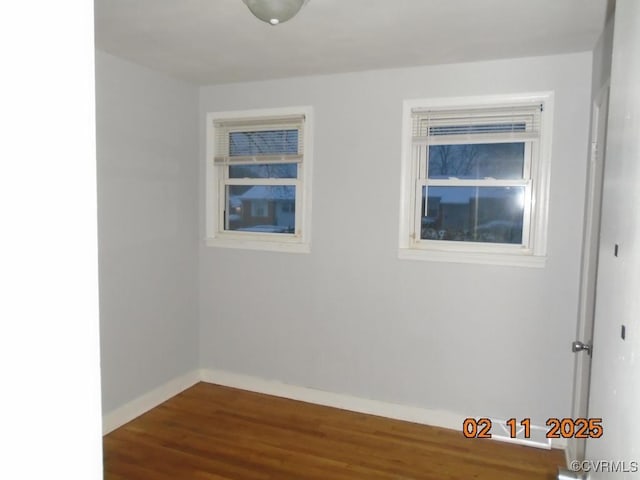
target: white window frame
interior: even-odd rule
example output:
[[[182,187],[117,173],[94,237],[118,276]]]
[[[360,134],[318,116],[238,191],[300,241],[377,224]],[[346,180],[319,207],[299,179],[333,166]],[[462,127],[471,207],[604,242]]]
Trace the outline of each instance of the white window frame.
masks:
[[[206,246],[299,253],[309,253],[311,246],[311,193],[313,162],[313,109],[309,106],[218,112],[209,112],[206,116],[206,209]],[[216,124],[225,121],[239,121],[272,120],[276,122],[280,119],[289,118],[297,116],[304,117],[302,128],[302,160],[298,164],[298,177],[293,179],[261,179],[257,182],[253,179],[236,179],[235,184],[258,184],[291,185],[296,186],[295,213],[295,230],[294,234],[246,232],[224,230],[225,186],[225,177],[228,171],[228,166],[216,164],[215,157],[217,151],[216,138]]]
[[[534,93],[404,100],[403,104],[401,189],[399,243],[399,258],[403,259],[532,267],[544,267],[546,263],[549,202],[550,172],[553,120],[553,92],[536,92]],[[541,104],[542,110],[539,128],[539,139],[525,143],[525,163],[530,157],[531,165],[525,164],[525,171],[530,171],[530,176],[520,182],[525,189],[523,245],[497,244],[476,242],[425,240],[420,237],[422,187],[427,183],[432,186],[437,186],[441,183],[447,186],[477,186],[478,181],[452,180],[441,181],[421,178],[422,163],[420,157],[420,148],[413,142],[413,112],[422,109],[445,110],[486,109]],[[513,186],[515,181],[487,180],[482,181],[482,186]]]

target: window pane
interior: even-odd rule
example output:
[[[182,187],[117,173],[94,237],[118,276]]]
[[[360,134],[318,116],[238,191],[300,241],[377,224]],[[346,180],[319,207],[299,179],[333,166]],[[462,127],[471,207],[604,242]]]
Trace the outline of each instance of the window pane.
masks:
[[[516,244],[522,244],[522,236],[525,187],[423,187],[421,239]]]
[[[295,233],[295,208],[296,186],[266,186],[262,185],[244,186],[226,186],[226,205],[225,230],[267,233]]]
[[[229,166],[229,178],[297,178],[297,169],[298,165],[295,163],[287,163],[279,164],[275,163],[273,164],[263,164],[241,165]]]
[[[233,156],[273,155],[288,154],[298,154],[298,129],[290,129],[288,130],[254,131],[242,132],[229,132],[229,155]]]
[[[466,144],[442,145],[433,145],[429,147],[428,176],[433,179],[454,177],[462,179],[483,179],[489,177],[499,179],[523,179],[525,142],[516,142],[514,143]]]

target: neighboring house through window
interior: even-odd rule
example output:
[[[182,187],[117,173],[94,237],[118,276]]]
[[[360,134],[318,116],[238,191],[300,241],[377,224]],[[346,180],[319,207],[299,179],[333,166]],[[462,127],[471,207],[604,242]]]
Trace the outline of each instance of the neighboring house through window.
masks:
[[[545,262],[552,113],[552,93],[539,94],[404,101],[402,196],[400,254],[401,258],[530,266],[542,266]]]
[[[311,118],[312,112],[310,107],[212,113],[207,115],[208,130],[207,175],[207,244],[213,246],[303,252],[308,252],[310,247],[310,219],[312,154],[311,149]]]

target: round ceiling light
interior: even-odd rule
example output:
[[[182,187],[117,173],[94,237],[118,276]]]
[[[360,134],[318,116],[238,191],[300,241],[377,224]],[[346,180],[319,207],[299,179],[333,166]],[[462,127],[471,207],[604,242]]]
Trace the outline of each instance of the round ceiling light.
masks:
[[[242,0],[254,15],[261,20],[274,26],[287,21],[297,14],[300,9],[308,0]]]

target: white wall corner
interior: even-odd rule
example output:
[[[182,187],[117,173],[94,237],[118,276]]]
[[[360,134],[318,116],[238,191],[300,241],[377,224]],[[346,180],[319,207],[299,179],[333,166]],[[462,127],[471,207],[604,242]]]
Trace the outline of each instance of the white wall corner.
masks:
[[[169,381],[153,390],[140,396],[120,407],[110,412],[103,415],[103,436],[125,424],[192,386],[200,381],[200,371],[195,370],[186,374]]]
[[[552,442],[552,448],[556,449],[560,449],[564,450],[565,455],[565,459],[566,465],[570,465],[574,460],[580,460],[577,454],[576,439],[554,439]]]

